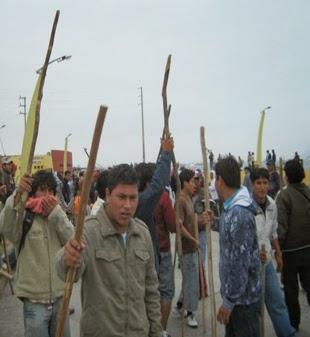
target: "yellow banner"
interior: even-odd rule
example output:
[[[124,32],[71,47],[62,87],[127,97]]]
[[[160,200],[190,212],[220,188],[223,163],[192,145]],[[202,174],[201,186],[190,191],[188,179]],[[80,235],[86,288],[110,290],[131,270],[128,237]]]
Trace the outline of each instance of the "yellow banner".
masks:
[[[31,102],[27,118],[26,128],[23,140],[22,150],[20,164],[20,176],[23,176],[27,171],[27,167],[29,158],[31,151],[32,142],[34,135],[36,120],[37,116],[36,115],[36,111],[38,100],[38,93],[40,85],[41,79],[41,74],[39,74]],[[27,172],[30,173],[32,172]]]

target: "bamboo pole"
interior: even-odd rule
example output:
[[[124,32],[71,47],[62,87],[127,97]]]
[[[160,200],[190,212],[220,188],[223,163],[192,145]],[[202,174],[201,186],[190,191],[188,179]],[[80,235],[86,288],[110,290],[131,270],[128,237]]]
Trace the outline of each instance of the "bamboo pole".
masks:
[[[31,125],[28,125],[28,119],[27,122],[27,128],[26,128],[23,140],[23,150],[25,145],[31,140],[30,149],[28,154],[27,152],[27,157],[22,157],[20,165],[21,167],[21,175],[27,174],[31,174],[33,158],[39,129],[40,117],[40,113],[41,103],[43,95],[43,89],[48,66],[54,42],[54,40],[60,12],[61,11],[57,10],[55,16],[53,24],[47,51],[42,71],[39,75],[38,81],[40,81],[38,91],[35,110],[35,117],[33,129],[32,129]],[[18,228],[22,226],[26,201],[28,197],[28,192],[23,192],[18,210],[17,220]],[[29,114],[28,117],[29,120]]]
[[[95,166],[101,135],[102,130],[106,114],[108,108],[105,106],[100,106],[100,108],[97,119],[93,136],[89,159],[81,194],[81,204],[77,219],[76,227],[75,232],[75,238],[77,241],[81,241],[82,237],[86,209],[89,197],[90,190],[92,181],[92,177]],[[56,332],[56,337],[61,337],[63,332],[63,328],[65,323],[74,281],[75,281],[77,269],[73,267],[70,267],[67,273],[66,281],[65,285],[63,302],[59,313]]]
[[[213,268],[212,253],[212,243],[211,230],[210,225],[206,225],[207,239],[207,245],[208,267],[208,281],[210,292],[211,317],[211,331],[212,337],[217,337],[216,313],[216,306],[214,286]],[[203,126],[200,129],[200,138],[202,154],[204,171],[204,190],[205,206],[206,210],[210,210],[209,193],[208,189],[209,183],[209,177],[207,155],[207,149],[205,141],[205,130]]]

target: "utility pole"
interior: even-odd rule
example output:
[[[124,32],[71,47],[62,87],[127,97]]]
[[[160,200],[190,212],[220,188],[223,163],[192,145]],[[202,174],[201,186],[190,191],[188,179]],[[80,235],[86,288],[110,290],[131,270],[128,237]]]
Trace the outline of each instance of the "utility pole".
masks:
[[[20,111],[19,113],[20,115],[24,115],[24,127],[26,131],[26,97],[24,96],[19,96],[19,107],[24,109],[22,110],[24,111]]]
[[[144,118],[143,101],[143,88],[141,87],[139,87],[140,93],[139,98],[140,96],[140,101],[139,105],[141,106],[141,112],[142,130],[142,152],[143,162],[145,162],[145,143],[144,126]]]

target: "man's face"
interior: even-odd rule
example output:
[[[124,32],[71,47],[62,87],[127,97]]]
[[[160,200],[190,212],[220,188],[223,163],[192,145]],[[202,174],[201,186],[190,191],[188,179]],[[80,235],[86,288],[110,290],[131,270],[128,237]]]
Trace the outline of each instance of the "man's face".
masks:
[[[70,181],[72,177],[70,172],[69,172],[65,175],[64,179],[67,181]]]
[[[197,186],[196,188],[195,178],[193,177],[187,182],[188,181],[184,181],[184,188],[188,194],[192,196],[193,194],[194,196]]]
[[[44,197],[50,195],[54,195],[54,194],[53,190],[52,190],[45,186],[39,186],[34,195],[35,199],[36,198]]]
[[[13,165],[12,164],[14,163],[11,162],[3,165],[3,169],[8,173],[12,173],[12,169]]]
[[[271,165],[267,165],[268,172],[271,174],[272,173],[275,171],[274,165],[270,164]]]
[[[268,179],[264,178],[260,178],[252,182],[252,190],[254,197],[259,203],[263,203],[266,201],[268,190]]]
[[[125,232],[127,229],[131,219],[135,213],[138,203],[138,189],[137,185],[118,184],[111,192],[107,189],[106,196],[107,205],[106,208],[107,213],[118,232]]]
[[[224,200],[223,193],[224,182],[221,176],[217,176],[216,174],[215,181],[215,188],[219,197],[222,201]]]

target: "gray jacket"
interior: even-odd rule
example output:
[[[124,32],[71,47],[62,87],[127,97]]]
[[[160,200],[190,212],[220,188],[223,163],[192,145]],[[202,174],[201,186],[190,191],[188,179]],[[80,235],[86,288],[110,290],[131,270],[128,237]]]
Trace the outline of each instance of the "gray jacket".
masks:
[[[129,226],[127,239],[125,244],[123,237],[115,229],[108,217],[102,205],[96,215],[87,219],[85,223],[84,234],[84,240],[87,246],[83,253],[81,266],[78,272],[78,276],[82,276],[82,287],[81,291],[82,305],[82,315],[80,325],[80,337],[90,336],[95,337],[127,336],[132,337],[160,337],[162,329],[160,322],[160,300],[158,290],[158,281],[154,266],[154,258],[151,237],[145,224],[137,219],[132,219]],[[63,260],[63,248],[57,255],[56,264],[59,276],[64,279],[66,271]]]

